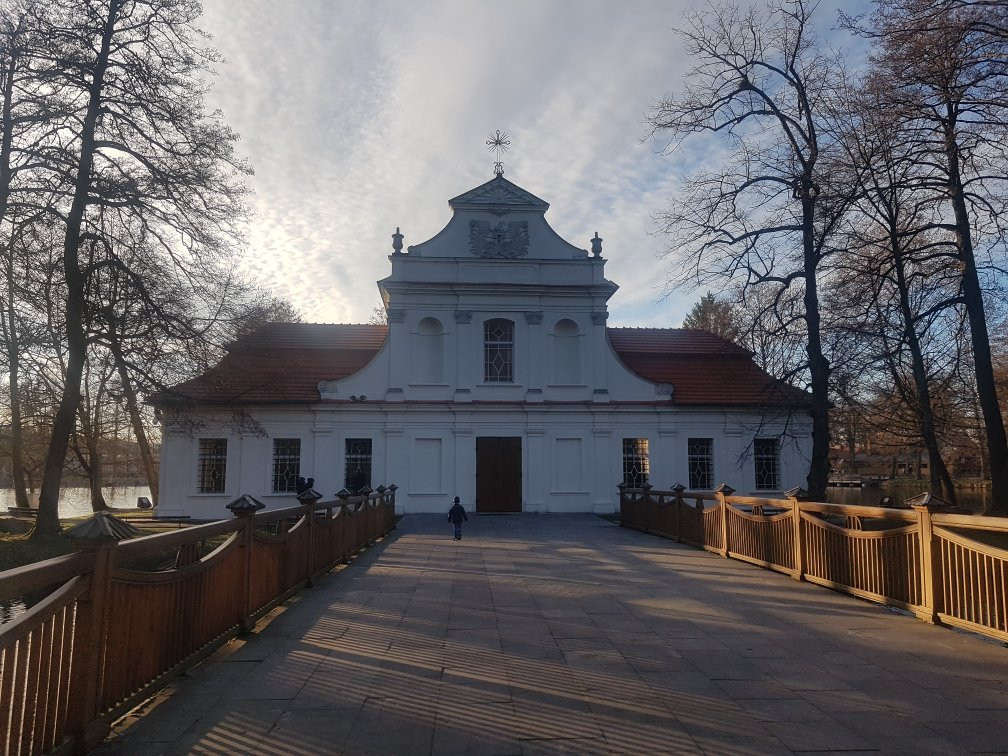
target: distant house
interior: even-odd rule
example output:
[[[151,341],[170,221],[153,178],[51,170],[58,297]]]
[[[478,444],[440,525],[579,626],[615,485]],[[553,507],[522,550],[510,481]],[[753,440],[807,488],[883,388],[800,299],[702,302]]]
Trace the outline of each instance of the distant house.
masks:
[[[454,216],[434,238],[403,251],[398,231],[394,238],[390,275],[378,284],[387,309],[389,325],[269,324],[233,345],[221,363],[203,375],[152,398],[162,416],[161,499],[197,518],[221,516],[226,501],[247,492],[274,506],[288,505],[298,476],[315,477],[315,487],[326,494],[396,482],[402,512],[445,511],[454,494],[478,512],[612,512],[619,484],[669,487],[680,482],[692,489],[709,489],[725,481],[741,492],[771,494],[805,482],[811,427],[806,394],[772,379],[738,346],[700,330],[609,328],[607,302],[618,287],[608,279],[597,233],[590,253],[561,239],[546,222],[547,203],[500,176],[449,201]]]

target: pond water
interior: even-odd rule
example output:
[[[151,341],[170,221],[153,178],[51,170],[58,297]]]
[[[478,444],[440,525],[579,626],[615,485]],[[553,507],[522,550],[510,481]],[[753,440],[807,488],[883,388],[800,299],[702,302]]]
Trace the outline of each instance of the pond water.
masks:
[[[85,487],[68,487],[61,490],[59,513],[60,518],[67,518],[89,516],[92,512],[89,489]],[[146,486],[117,486],[103,489],[104,496],[109,506],[119,508],[135,508],[138,496],[150,497],[150,489]],[[0,488],[0,514],[7,514],[7,508],[15,506],[15,498],[13,489],[7,488]],[[37,503],[38,491],[31,497]]]
[[[92,512],[89,489],[82,487],[71,487],[62,489],[58,516],[65,518],[89,516]],[[108,506],[119,508],[134,508],[139,496],[150,497],[150,489],[145,486],[121,486],[102,489]],[[27,610],[26,603],[20,597],[6,600],[0,599],[0,626]],[[0,514],[7,514],[7,508],[15,506],[14,489],[0,488]],[[35,497],[37,502],[37,491]]]
[[[927,480],[917,483],[910,481],[902,481],[898,484],[884,484],[880,486],[859,488],[831,487],[827,489],[827,498],[830,503],[871,506],[878,506],[883,495],[893,498],[893,505],[902,505],[905,499],[916,496],[928,490]],[[958,503],[976,512],[981,512],[990,500],[990,489],[956,489]]]

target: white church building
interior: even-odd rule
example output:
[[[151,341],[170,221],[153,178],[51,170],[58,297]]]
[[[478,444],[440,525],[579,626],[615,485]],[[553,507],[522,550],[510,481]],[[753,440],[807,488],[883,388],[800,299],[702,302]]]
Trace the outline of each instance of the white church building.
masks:
[[[475,512],[613,512],[618,506],[618,484],[710,489],[725,481],[740,493],[769,495],[806,482],[811,433],[807,394],[772,378],[755,365],[748,351],[703,331],[609,327],[607,305],[618,286],[608,279],[597,232],[588,251],[561,239],[546,221],[547,203],[500,176],[449,201],[453,215],[443,230],[431,239],[402,251],[402,235],[394,234],[390,276],[378,282],[389,325],[271,323],[232,344],[223,360],[205,374],[153,397],[162,425],[160,506],[203,520],[224,517],[226,502],[247,493],[274,507],[291,505],[298,476],[311,477],[324,496],[395,483],[400,512],[445,512],[456,495]]]

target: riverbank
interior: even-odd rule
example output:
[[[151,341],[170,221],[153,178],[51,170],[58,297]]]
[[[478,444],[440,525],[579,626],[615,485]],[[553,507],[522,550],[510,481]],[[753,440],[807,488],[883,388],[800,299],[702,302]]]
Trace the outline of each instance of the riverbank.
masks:
[[[29,518],[0,517],[0,571],[6,570],[77,551],[75,544],[61,535],[33,539],[28,536],[34,523]],[[107,510],[115,516],[136,519],[149,519],[153,522],[153,510],[143,510],[116,508]],[[87,516],[79,516],[68,518],[61,518],[60,523],[64,530],[82,521]],[[156,532],[160,530],[173,529],[179,525],[166,523],[163,528],[143,528],[147,532]]]
[[[61,489],[59,508],[59,517],[63,519],[89,516],[93,513],[90,497],[90,491],[87,487],[68,486]],[[104,487],[103,494],[109,508],[136,511],[137,500],[142,497],[150,498],[150,488],[142,485],[123,485]],[[9,488],[0,488],[0,514],[7,514],[8,508],[16,506],[14,491]],[[32,495],[33,506],[37,506],[37,491]]]

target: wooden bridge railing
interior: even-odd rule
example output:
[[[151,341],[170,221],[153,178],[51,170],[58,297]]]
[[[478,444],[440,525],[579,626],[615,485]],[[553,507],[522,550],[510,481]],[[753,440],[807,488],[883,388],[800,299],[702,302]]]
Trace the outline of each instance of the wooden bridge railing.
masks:
[[[252,629],[257,619],[322,574],[394,528],[395,485],[367,495],[322,502],[312,490],[299,496],[299,505],[277,510],[239,512],[232,519],[124,541],[95,544],[83,551],[0,573],[0,600],[41,591],[49,594],[0,630],[0,754],[34,754],[56,750],[81,751],[102,741],[111,723],[175,675],[193,665],[239,633]]]
[[[665,491],[623,488],[620,493],[621,525],[672,539],[872,601],[905,609],[926,621],[964,628],[1003,641],[1008,641],[1008,550],[985,543],[984,539],[1008,545],[1008,518],[941,513],[928,496],[908,510],[802,501],[797,495],[782,499],[735,496],[727,485],[710,492]]]

